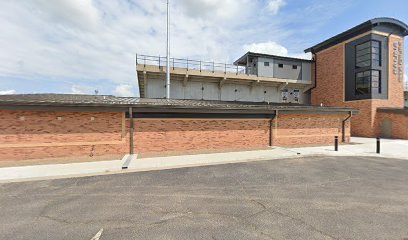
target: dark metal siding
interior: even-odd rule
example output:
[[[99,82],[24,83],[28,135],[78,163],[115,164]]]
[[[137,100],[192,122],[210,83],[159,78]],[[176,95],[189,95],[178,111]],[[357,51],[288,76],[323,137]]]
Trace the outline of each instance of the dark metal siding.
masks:
[[[346,44],[345,49],[345,101],[349,101],[367,99],[388,99],[388,71],[389,67],[388,54],[388,41],[387,37],[375,34],[370,34]],[[356,63],[355,46],[370,40],[376,40],[381,42],[381,66],[374,66],[372,65],[367,67],[356,69],[355,67]],[[355,80],[356,72],[371,70],[381,70],[381,93],[376,92],[364,95],[355,95]]]

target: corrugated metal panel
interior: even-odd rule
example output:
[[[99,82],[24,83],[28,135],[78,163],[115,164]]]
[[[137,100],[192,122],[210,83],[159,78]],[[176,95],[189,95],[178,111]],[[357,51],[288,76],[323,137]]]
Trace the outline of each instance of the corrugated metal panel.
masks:
[[[302,80],[308,81],[312,81],[311,80],[312,64],[307,62],[302,62]]]
[[[277,87],[266,87],[264,88],[266,92],[265,95],[265,101],[268,102],[281,102],[280,95],[280,91],[279,93]]]
[[[246,85],[235,84],[237,85],[235,85],[237,91],[235,97],[236,95],[235,101],[251,101],[250,92],[250,86]]]
[[[203,99],[206,100],[221,100],[219,99],[220,95],[220,92],[218,83],[203,83]]]
[[[226,84],[222,86],[221,91],[221,100],[224,101],[235,101],[236,97],[235,98],[236,91],[235,93],[236,87],[235,89],[235,84]]]
[[[14,95],[0,95],[0,109],[24,109],[28,110],[37,109],[48,111],[52,108],[56,109],[51,111],[81,111],[83,110],[90,111],[94,110],[99,111],[112,111],[115,109],[125,109],[132,107],[141,111],[154,112],[154,111],[163,112],[172,109],[182,112],[184,108],[187,112],[193,109],[198,110],[202,108],[203,112],[220,112],[232,110],[243,111],[247,112],[250,111],[259,113],[262,112],[269,113],[274,110],[307,111],[326,112],[330,113],[347,112],[352,111],[358,114],[358,110],[352,108],[326,107],[320,107],[295,104],[270,103],[238,102],[207,101],[193,100],[155,99],[128,97],[117,97],[110,95],[90,95],[68,94],[18,94]],[[407,111],[399,109],[391,109],[391,111],[402,111],[405,115]],[[381,111],[390,111],[389,109],[381,109]]]
[[[300,61],[289,61],[279,60],[275,60],[274,63],[274,77],[276,78],[289,79],[293,79],[300,80],[301,78],[301,66],[302,66]],[[282,68],[279,67],[279,64],[283,64]],[[297,66],[297,68],[293,70],[293,66]]]
[[[183,81],[171,80],[170,85],[170,97],[174,99],[185,99],[184,93],[184,89],[185,89],[182,82]]]
[[[185,95],[185,99],[199,99],[199,100],[203,99],[203,92],[202,87],[203,89],[203,84],[200,82],[188,82],[187,85]]]
[[[267,77],[273,77],[273,69],[274,69],[273,65],[274,59],[270,58],[265,58],[259,57],[258,60],[258,76]],[[268,66],[265,66],[265,62],[267,63]]]
[[[147,82],[147,98],[164,98],[166,95],[165,87],[165,83],[164,79],[160,80],[161,79],[149,79]]]
[[[255,102],[264,102],[265,100],[265,92],[264,86],[261,86],[257,85],[259,86],[254,86],[251,91],[251,100]]]

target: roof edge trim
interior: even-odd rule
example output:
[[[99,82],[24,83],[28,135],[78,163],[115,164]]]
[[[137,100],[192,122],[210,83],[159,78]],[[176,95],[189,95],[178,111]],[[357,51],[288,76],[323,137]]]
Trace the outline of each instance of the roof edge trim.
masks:
[[[362,32],[371,30],[375,26],[386,24],[394,25],[400,28],[403,36],[408,36],[408,25],[401,21],[393,18],[383,17],[381,18],[374,18],[345,31],[330,38],[311,47],[304,50],[305,53],[311,52],[314,53],[325,49],[331,46],[333,46]]]

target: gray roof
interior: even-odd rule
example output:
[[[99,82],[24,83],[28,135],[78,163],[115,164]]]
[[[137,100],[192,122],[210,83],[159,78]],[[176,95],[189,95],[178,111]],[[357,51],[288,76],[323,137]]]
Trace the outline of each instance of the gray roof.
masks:
[[[393,18],[381,17],[383,18],[376,18],[369,20],[350,29],[313,46],[303,51],[308,52],[317,52],[339,43],[370,30],[374,27],[381,25],[395,26],[401,30],[401,34],[404,36],[408,35],[408,25],[403,22]]]
[[[378,108],[377,111],[380,112],[390,113],[399,114],[408,115],[408,108],[406,107],[404,108]]]
[[[130,107],[137,108],[173,109],[202,109],[233,110],[240,110],[245,111],[254,110],[267,112],[277,110],[281,110],[318,111],[326,111],[330,112],[337,111],[356,111],[356,109],[340,107],[325,107],[286,103],[248,102],[207,101],[205,100],[188,100],[166,99],[153,99],[133,97],[118,97],[110,95],[89,95],[67,94],[16,94],[14,95],[0,95],[0,108],[6,106],[28,106],[63,107],[95,107],[126,108]]]
[[[234,65],[245,65],[247,61],[247,56],[252,57],[263,57],[267,58],[283,60],[294,61],[309,62],[313,62],[313,60],[311,60],[299,58],[290,57],[282,56],[268,54],[251,52],[250,51],[246,53],[234,62]]]

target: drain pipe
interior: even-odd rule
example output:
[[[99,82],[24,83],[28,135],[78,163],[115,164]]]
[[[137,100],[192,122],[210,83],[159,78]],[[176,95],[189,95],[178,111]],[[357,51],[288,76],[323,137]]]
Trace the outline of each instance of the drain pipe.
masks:
[[[314,61],[314,84],[309,90],[311,91],[317,87],[317,55],[313,49],[311,49],[311,51],[314,57],[313,59]]]
[[[129,139],[129,145],[130,143],[129,148],[130,148],[129,150],[129,154],[132,155],[133,155],[134,151],[133,134],[134,130],[133,115],[133,111],[132,107],[129,107],[129,120],[130,118],[129,131],[130,134]]]
[[[345,129],[346,121],[348,121],[352,116],[352,111],[349,111],[349,116],[348,114],[347,118],[342,121],[342,142],[345,142]]]
[[[276,117],[277,119],[278,114],[278,110],[275,110],[275,114],[270,120],[270,127],[269,142],[269,146],[272,147],[273,143],[273,121]]]
[[[270,127],[269,141],[269,145],[271,148],[272,144],[272,124],[274,117],[272,117],[269,122],[270,124],[269,129]]]

